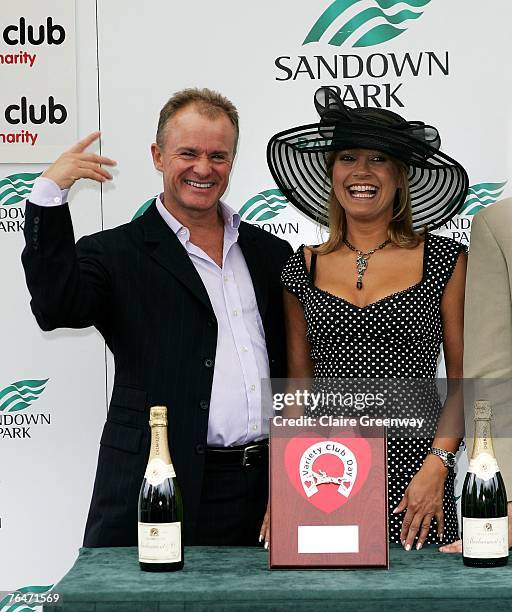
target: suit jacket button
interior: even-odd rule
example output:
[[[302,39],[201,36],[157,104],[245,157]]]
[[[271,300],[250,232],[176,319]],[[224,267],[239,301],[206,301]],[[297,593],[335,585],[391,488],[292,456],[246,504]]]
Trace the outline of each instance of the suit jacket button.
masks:
[[[203,454],[205,453],[205,449],[204,445],[200,444],[197,444],[195,448],[197,454]]]
[[[35,225],[39,224],[40,220],[41,219],[37,216],[35,217],[34,217],[33,221]]]
[[[214,363],[214,360],[209,358],[208,358],[204,360],[204,365],[208,368],[209,368],[213,367]]]
[[[208,410],[209,406],[209,401],[205,400],[201,400],[199,404],[200,408],[205,411]]]

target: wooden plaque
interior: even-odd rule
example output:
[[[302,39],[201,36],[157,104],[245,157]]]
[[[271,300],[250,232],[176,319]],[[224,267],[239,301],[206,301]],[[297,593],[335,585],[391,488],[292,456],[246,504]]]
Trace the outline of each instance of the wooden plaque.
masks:
[[[377,427],[352,428],[348,427],[276,425],[275,421],[270,422],[270,521],[271,527],[270,568],[278,569],[388,568],[387,470],[385,428]]]

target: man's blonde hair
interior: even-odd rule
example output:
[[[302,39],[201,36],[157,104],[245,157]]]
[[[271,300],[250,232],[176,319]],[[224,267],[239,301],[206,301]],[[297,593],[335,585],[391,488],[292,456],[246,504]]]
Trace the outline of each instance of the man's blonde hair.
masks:
[[[233,155],[236,153],[239,133],[239,118],[237,109],[229,99],[219,93],[206,88],[188,88],[176,92],[166,103],[163,107],[160,112],[156,136],[156,142],[159,147],[163,147],[165,127],[168,121],[180,110],[190,105],[194,106],[198,113],[211,119],[215,119],[224,113],[231,122],[235,130],[235,141]]]

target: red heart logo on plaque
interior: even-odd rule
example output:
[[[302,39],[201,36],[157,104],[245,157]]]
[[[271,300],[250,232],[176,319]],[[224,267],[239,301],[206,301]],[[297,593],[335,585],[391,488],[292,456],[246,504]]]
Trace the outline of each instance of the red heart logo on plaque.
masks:
[[[289,479],[300,495],[323,512],[330,513],[347,503],[361,488],[366,480],[370,469],[372,452],[368,442],[363,438],[324,438],[313,436],[292,438],[286,447],[284,460]]]

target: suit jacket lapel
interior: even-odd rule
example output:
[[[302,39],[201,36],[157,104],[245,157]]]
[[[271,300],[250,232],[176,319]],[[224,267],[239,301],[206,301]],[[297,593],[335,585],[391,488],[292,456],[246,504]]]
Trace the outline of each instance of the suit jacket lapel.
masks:
[[[246,223],[242,222],[239,227],[239,239],[238,241],[248,267],[251,277],[260,314],[263,320],[268,304],[268,288],[269,290],[266,268],[264,264],[265,259],[265,255],[259,247],[256,237],[247,231]]]
[[[141,219],[144,231],[144,240],[149,251],[150,256],[175,277],[189,290],[213,313],[213,309],[209,297],[202,281],[196,269],[186,251],[176,236],[161,217],[154,202]]]

